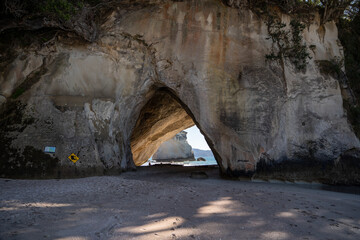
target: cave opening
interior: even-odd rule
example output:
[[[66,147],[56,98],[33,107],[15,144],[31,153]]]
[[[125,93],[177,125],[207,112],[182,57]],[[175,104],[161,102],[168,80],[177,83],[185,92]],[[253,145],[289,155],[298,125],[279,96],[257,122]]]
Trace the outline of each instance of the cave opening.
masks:
[[[181,131],[172,138],[162,143],[157,150],[148,161],[141,165],[142,166],[167,165],[178,165],[187,167],[194,166],[216,166],[217,168],[217,163],[213,154],[204,137],[199,130],[196,125]]]
[[[184,140],[180,138],[185,137],[185,142],[187,137],[183,131],[186,130],[192,135],[197,135],[198,139],[202,137],[206,142],[204,147],[208,156],[205,156],[203,152],[191,149],[192,148],[187,142],[182,144],[189,145],[193,155],[188,158],[180,158],[178,153],[172,152],[175,146],[166,149],[167,154],[173,157],[171,161],[156,161],[159,162],[164,162],[168,164],[188,166],[202,166],[207,165],[218,166],[219,162],[219,158],[212,148],[212,141],[202,130],[200,125],[196,120],[193,114],[190,110],[176,95],[173,91],[165,87],[156,89],[152,96],[142,108],[139,115],[132,132],[131,139],[131,147],[134,164],[137,166],[147,165],[149,159],[152,159],[149,165],[155,165],[152,156],[158,154],[160,149],[164,150],[163,145],[168,146],[175,142]],[[187,146],[175,147],[177,152],[183,149],[189,150]]]

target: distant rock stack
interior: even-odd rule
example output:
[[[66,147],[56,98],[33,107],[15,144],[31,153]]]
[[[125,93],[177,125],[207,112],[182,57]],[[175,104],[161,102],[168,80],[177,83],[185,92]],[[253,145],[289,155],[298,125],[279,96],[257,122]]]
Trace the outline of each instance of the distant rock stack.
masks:
[[[191,146],[188,144],[187,139],[187,132],[183,131],[181,131],[181,132],[177,134],[171,139],[161,144],[161,145],[157,151],[153,156],[152,159],[157,161],[158,162],[174,162],[191,161],[195,161],[194,154]]]

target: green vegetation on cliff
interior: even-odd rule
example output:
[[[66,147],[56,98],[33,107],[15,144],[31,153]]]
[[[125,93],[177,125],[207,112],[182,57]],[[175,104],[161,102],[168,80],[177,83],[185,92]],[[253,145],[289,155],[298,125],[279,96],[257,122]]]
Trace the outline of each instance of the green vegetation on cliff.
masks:
[[[344,48],[345,58],[345,62],[346,74],[348,78],[350,86],[357,100],[355,104],[352,105],[346,102],[343,104],[348,111],[348,118],[354,128],[356,134],[360,138],[360,108],[359,104],[360,94],[360,14],[359,10],[360,6],[360,1],[357,1],[357,6],[354,6],[347,14],[346,18],[341,18],[338,23],[339,33],[339,38]]]
[[[3,6],[2,13],[12,15],[18,18],[24,17],[24,16],[28,15],[28,17],[34,17],[42,15],[48,17],[57,18],[61,20],[68,20],[79,10],[84,6],[84,0],[5,0]]]
[[[71,32],[75,33],[83,39],[91,42],[95,40],[97,35],[97,21],[103,10],[106,11],[111,7],[110,1],[92,0],[5,0],[0,3],[0,18],[4,21],[0,21],[0,35],[12,30],[27,31],[38,31],[42,29]]]
[[[290,30],[286,30],[286,24],[281,22],[277,19],[269,14],[267,23],[268,29],[269,37],[277,47],[277,52],[275,52],[273,48],[270,54],[267,54],[266,57],[269,60],[278,60],[283,61],[283,58],[288,58],[294,65],[298,70],[302,70],[306,68],[307,60],[310,57],[306,45],[303,41],[301,34],[305,27],[305,25],[294,19],[290,21]]]

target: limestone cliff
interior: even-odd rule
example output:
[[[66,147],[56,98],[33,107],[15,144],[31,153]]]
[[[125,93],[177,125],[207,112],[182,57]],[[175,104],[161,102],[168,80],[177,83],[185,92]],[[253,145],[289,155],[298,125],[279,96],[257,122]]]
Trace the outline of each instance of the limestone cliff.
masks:
[[[229,177],[250,176],[296,180],[320,181],[330,183],[360,183],[360,163],[358,154],[359,142],[347,120],[343,107],[343,100],[338,79],[322,73],[317,62],[344,56],[338,40],[337,29],[334,22],[321,23],[317,14],[301,33],[303,43],[311,47],[305,69],[299,70],[294,66],[293,59],[285,58],[280,61],[270,61],[265,57],[278,46],[269,38],[268,25],[263,17],[248,9],[239,9],[228,7],[219,0],[190,1],[154,1],[148,4],[123,5],[101,15],[101,24],[97,30],[98,37],[90,42],[80,40],[70,33],[57,35],[42,45],[19,47],[1,63],[0,84],[0,102],[1,106],[0,125],[0,175],[10,177],[61,177],[116,173],[142,164],[153,154],[161,143],[171,138],[177,132],[196,124],[203,134],[219,165],[222,174]],[[292,17],[279,11],[278,18],[289,28]],[[44,146],[56,146],[56,151],[53,155],[43,154]],[[74,164],[67,157],[73,152],[81,159]]]
[[[157,161],[158,162],[184,161],[195,161],[194,154],[192,150],[192,147],[188,144],[187,139],[187,132],[183,131],[181,131],[181,132],[175,135],[174,137],[167,141],[161,144],[159,148],[155,153],[152,158],[152,159]]]

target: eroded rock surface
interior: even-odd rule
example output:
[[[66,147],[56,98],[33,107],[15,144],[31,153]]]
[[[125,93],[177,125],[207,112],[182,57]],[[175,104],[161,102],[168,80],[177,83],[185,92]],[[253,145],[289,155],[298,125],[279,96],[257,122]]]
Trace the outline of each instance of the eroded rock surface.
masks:
[[[274,46],[268,38],[267,26],[263,19],[249,10],[230,8],[218,0],[200,1],[160,1],[154,4],[144,4],[127,10],[125,5],[104,16],[98,39],[92,43],[75,41],[69,36],[61,36],[54,42],[39,49],[18,49],[19,55],[1,71],[0,78],[1,112],[0,125],[1,151],[1,176],[13,176],[7,169],[19,168],[19,175],[28,175],[20,170],[30,161],[25,149],[30,147],[43,152],[44,146],[56,146],[56,153],[52,157],[57,164],[42,172],[40,176],[46,176],[50,170],[59,177],[111,173],[133,168],[147,160],[161,142],[168,140],[178,132],[196,123],[206,139],[219,164],[222,173],[227,176],[252,176],[259,170],[272,173],[271,177],[282,176],[295,180],[318,180],[335,183],[360,183],[360,174],[346,176],[335,163],[343,153],[360,145],[347,121],[342,104],[341,90],[337,79],[322,74],[315,61],[343,57],[335,23],[331,22],[321,25],[318,17],[304,30],[303,37],[308,46],[312,45],[311,56],[305,70],[300,72],[286,59],[283,64],[267,61],[265,57]],[[324,174],[326,166],[335,166],[332,170],[342,176]],[[81,159],[75,164],[66,158],[73,152]],[[289,24],[291,17],[280,13],[281,22]],[[15,103],[20,103],[22,108],[9,108]]]

